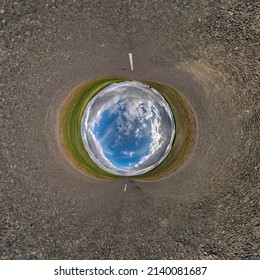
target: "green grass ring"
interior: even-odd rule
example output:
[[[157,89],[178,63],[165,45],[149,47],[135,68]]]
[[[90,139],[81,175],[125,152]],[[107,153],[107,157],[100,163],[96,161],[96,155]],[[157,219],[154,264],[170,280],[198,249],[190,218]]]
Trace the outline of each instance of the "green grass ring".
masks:
[[[61,109],[60,120],[61,142],[67,157],[76,167],[87,175],[101,179],[114,179],[121,178],[120,176],[109,173],[98,166],[90,157],[85,149],[81,136],[81,122],[85,108],[90,101],[98,92],[112,83],[125,81],[130,79],[119,77],[105,77],[85,83],[72,92]],[[184,98],[179,93],[168,86],[157,82],[147,81],[140,81],[156,89],[168,102],[174,114],[176,130],[175,137],[171,151],[162,163],[154,169],[145,174],[132,177],[145,180],[161,178],[170,174],[182,163],[191,149],[192,140],[195,130],[192,124],[195,123],[191,109]]]

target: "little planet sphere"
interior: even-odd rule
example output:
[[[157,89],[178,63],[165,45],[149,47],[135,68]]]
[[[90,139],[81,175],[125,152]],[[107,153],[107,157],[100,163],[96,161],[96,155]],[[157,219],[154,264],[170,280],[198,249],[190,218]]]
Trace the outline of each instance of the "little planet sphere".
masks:
[[[102,169],[110,173],[122,176],[134,176],[143,174],[153,169],[161,163],[166,157],[171,149],[175,135],[175,124],[172,111],[168,103],[158,91],[143,83],[135,81],[125,81],[112,84],[103,89],[95,95],[85,108],[82,119],[81,126],[81,135],[84,146],[91,159]]]

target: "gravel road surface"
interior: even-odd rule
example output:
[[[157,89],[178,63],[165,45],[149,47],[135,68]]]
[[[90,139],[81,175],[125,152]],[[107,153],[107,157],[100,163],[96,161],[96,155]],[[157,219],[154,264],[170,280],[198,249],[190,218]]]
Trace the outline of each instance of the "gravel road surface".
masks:
[[[260,9],[259,2],[254,0],[198,1],[189,0],[175,1],[164,0],[54,1],[4,1],[0,3],[1,115],[1,181],[0,204],[0,259],[260,259],[259,240],[260,236],[259,139],[260,116],[259,112],[260,58],[259,38],[260,28],[259,19]],[[107,75],[124,76],[138,80],[145,79],[166,83],[179,91],[188,99],[195,113],[198,131],[194,150],[184,165],[168,177],[150,182],[124,179],[107,181],[90,178],[81,173],[68,162],[59,145],[57,119],[61,106],[72,90],[84,81]],[[133,53],[134,73],[130,71],[128,52]]]

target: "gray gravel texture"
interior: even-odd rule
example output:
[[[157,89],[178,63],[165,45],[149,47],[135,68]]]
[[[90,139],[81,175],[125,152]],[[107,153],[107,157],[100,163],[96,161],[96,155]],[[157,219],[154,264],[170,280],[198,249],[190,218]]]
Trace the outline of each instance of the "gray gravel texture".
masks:
[[[0,208],[0,259],[260,259],[259,178],[259,84],[259,61],[260,57],[259,40],[260,27],[259,20],[260,9],[258,1],[230,0],[172,1],[168,0],[50,1],[2,1],[0,5],[1,39],[1,177]],[[57,118],[60,107],[71,91],[82,82],[105,75],[132,77],[127,53],[132,51],[134,58],[134,78],[153,80],[165,83],[177,89],[189,100],[196,116],[198,131],[196,145],[187,162],[173,174],[159,181],[146,182],[135,180],[102,181],[90,178],[81,173],[68,162],[58,144]],[[123,191],[126,181],[128,185],[127,192]]]

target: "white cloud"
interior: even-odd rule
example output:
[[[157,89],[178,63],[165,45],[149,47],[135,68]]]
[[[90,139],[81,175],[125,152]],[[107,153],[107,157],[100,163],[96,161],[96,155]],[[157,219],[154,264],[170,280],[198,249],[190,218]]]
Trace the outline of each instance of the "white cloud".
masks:
[[[135,133],[135,138],[139,140],[142,138],[143,134],[143,133],[140,127],[136,129],[134,133]],[[144,128],[143,125],[142,128]]]
[[[96,138],[93,132],[90,129],[89,133],[90,132],[89,136],[91,136],[92,140],[88,138],[89,141],[87,141],[87,137],[86,134],[84,138],[86,141],[85,143],[91,143],[91,149],[89,146],[88,149],[89,153],[92,159],[96,162],[97,162],[103,166],[104,165],[108,168],[113,169],[117,169],[116,166],[113,165],[112,162],[107,159],[104,153],[102,146],[101,146],[99,141]],[[96,157],[96,155],[99,155],[99,158]]]
[[[130,151],[122,151],[121,153],[125,155],[130,157],[131,159],[135,153],[136,152]]]

